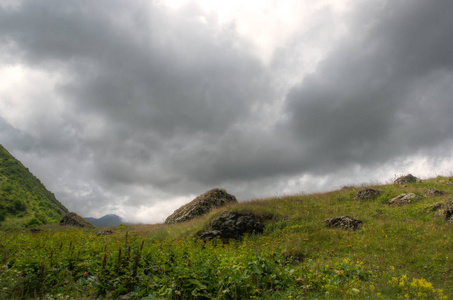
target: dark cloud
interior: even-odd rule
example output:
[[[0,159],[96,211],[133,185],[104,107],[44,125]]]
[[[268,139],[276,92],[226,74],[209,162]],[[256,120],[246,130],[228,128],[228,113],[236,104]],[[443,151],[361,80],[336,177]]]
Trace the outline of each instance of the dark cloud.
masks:
[[[236,36],[234,28],[217,26],[212,19],[208,24],[199,21],[197,6],[191,6],[172,12],[156,5],[145,5],[127,1],[102,1],[94,3],[87,1],[48,1],[42,2],[24,1],[17,10],[0,10],[0,37],[8,46],[7,53],[11,47],[17,50],[16,60],[27,65],[63,74],[64,79],[56,84],[55,91],[64,101],[64,109],[67,119],[50,130],[41,124],[36,127],[41,144],[55,151],[55,142],[67,147],[66,158],[74,154],[74,147],[88,151],[85,160],[92,162],[94,180],[106,190],[123,185],[146,185],[151,188],[174,188],[173,194],[188,194],[200,186],[192,182],[198,180],[215,184],[209,176],[190,173],[203,159],[207,149],[211,152],[217,151],[223,135],[239,123],[247,123],[252,109],[272,100],[273,93],[269,85],[269,76],[264,66],[247,51],[247,43]],[[85,199],[85,204],[90,207],[115,200],[106,198],[92,185],[91,196]],[[87,200],[94,195],[99,198],[98,204]],[[214,176],[222,178],[220,167]],[[178,161],[186,167],[179,166],[173,162]],[[63,132],[61,126],[71,129]],[[71,193],[78,189],[73,185]],[[153,203],[154,199],[147,199],[148,203]]]
[[[453,73],[453,62],[450,54],[453,50],[453,35],[450,29],[453,24],[448,12],[453,8],[453,3],[446,1],[397,1],[387,3],[381,8],[368,13],[361,8],[352,20],[348,39],[344,40],[319,66],[315,73],[307,77],[296,87],[291,90],[287,98],[287,110],[290,117],[290,128],[306,149],[303,161],[308,162],[310,170],[332,170],[352,164],[369,165],[380,164],[398,157],[414,155],[421,150],[438,147],[451,142],[453,122],[448,116],[453,109],[451,98]]]
[[[100,216],[107,213],[136,214],[140,220],[161,221],[176,208],[196,195],[216,186],[225,188],[241,200],[305,190],[310,191],[335,187],[361,178],[358,183],[380,179],[419,161],[425,161],[428,166],[440,166],[453,155],[440,150],[451,145],[452,79],[452,21],[449,15],[453,5],[448,1],[366,1],[356,7],[339,23],[328,8],[318,10],[314,28],[302,30],[284,45],[279,45],[273,60],[267,65],[253,54],[256,50],[236,29],[235,24],[222,24],[192,3],[174,11],[154,2],[132,1],[42,1],[24,0],[15,8],[0,6],[0,68],[21,65],[25,74],[36,71],[38,75],[27,77],[26,89],[19,95],[8,89],[8,106],[20,101],[21,117],[8,111],[0,113],[1,142],[40,177],[65,205],[83,215]],[[339,39],[335,27],[344,23],[345,32]],[[325,58],[317,65],[308,59],[311,55]]]

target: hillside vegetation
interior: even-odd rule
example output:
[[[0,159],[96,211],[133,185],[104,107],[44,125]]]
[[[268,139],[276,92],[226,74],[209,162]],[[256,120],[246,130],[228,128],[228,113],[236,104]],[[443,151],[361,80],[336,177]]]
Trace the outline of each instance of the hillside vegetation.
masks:
[[[68,210],[55,198],[54,194],[48,191],[45,186],[2,146],[0,144],[0,229],[11,229],[35,226],[50,223],[59,222],[63,214]]]
[[[336,299],[453,299],[453,226],[447,222],[441,210],[436,212],[430,205],[449,201],[453,192],[452,177],[438,177],[404,186],[393,184],[367,187],[383,191],[373,200],[357,200],[355,195],[366,187],[344,187],[337,191],[319,194],[305,194],[259,200],[236,204],[214,210],[208,214],[185,223],[111,227],[101,232],[97,229],[63,229],[55,225],[41,226],[42,231],[34,234],[28,231],[0,232],[0,245],[0,298],[25,298],[62,299],[66,297],[96,299]],[[200,241],[196,235],[210,228],[209,224],[225,210],[251,212],[265,220],[264,234],[247,236],[242,240],[223,244],[220,240]],[[325,220],[346,215],[362,220],[363,224],[357,231],[326,227]],[[388,200],[402,193],[414,193],[417,197],[407,204],[399,206],[387,205]],[[447,192],[440,196],[427,195],[426,191],[431,188]]]

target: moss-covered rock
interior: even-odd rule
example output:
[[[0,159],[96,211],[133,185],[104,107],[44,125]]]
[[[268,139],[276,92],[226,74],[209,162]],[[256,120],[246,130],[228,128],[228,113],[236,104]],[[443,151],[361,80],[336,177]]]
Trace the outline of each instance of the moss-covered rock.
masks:
[[[188,221],[196,217],[207,214],[211,209],[221,207],[228,204],[233,203],[237,203],[235,196],[228,194],[224,189],[215,188],[199,196],[189,203],[183,206],[178,209],[165,220],[165,224],[171,224],[183,222]]]

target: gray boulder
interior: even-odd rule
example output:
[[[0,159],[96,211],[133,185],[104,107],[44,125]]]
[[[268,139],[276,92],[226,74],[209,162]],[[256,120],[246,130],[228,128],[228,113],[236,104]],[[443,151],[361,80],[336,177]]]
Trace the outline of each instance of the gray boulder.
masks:
[[[356,194],[353,199],[356,200],[371,200],[376,198],[382,194],[384,193],[384,191],[371,189],[364,189],[356,193]]]
[[[430,213],[435,212],[435,216],[439,217],[451,223],[453,223],[452,219],[453,213],[453,200],[448,200],[450,201],[432,204],[429,206],[424,209],[426,209],[426,213]]]
[[[440,208],[438,208],[435,215],[442,218],[446,221],[448,221],[452,218],[453,214],[453,200],[440,204]]]
[[[398,178],[393,182],[396,184],[400,184],[402,185],[410,183],[417,183],[421,182],[421,180],[411,174],[409,174],[405,176],[402,176]]]
[[[213,230],[211,231],[205,232],[200,235],[200,238],[204,240],[211,239],[217,237],[221,238],[223,242],[227,243],[231,239],[240,239],[245,233],[252,234],[259,234],[263,233],[264,225],[258,221],[256,216],[249,213],[245,213],[226,211],[213,221],[211,226]]]
[[[237,203],[237,199],[232,195],[228,194],[225,190],[221,189],[215,188],[199,196],[189,203],[183,206],[178,209],[165,220],[165,224],[171,224],[183,222],[188,221],[194,218],[208,213],[212,209],[221,207],[231,203]]]
[[[403,193],[389,200],[388,203],[390,205],[394,205],[399,206],[410,203],[413,200],[417,198],[417,196],[413,193]]]
[[[355,219],[351,217],[347,216],[341,216],[343,217],[338,217],[330,219],[325,220],[326,227],[327,226],[333,228],[338,228],[348,230],[356,230],[361,228],[363,224],[362,220]]]
[[[428,196],[435,197],[446,195],[445,194],[447,193],[445,191],[437,190],[433,188],[431,188],[429,189],[424,193]]]

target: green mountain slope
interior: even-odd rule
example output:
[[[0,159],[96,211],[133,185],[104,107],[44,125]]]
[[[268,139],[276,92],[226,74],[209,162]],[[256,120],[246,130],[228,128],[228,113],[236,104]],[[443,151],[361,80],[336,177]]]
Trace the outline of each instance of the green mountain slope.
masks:
[[[61,218],[68,210],[56,199],[54,194],[47,190],[45,186],[25,167],[16,159],[0,144],[0,229],[9,229],[33,226],[50,223],[59,222]]]

